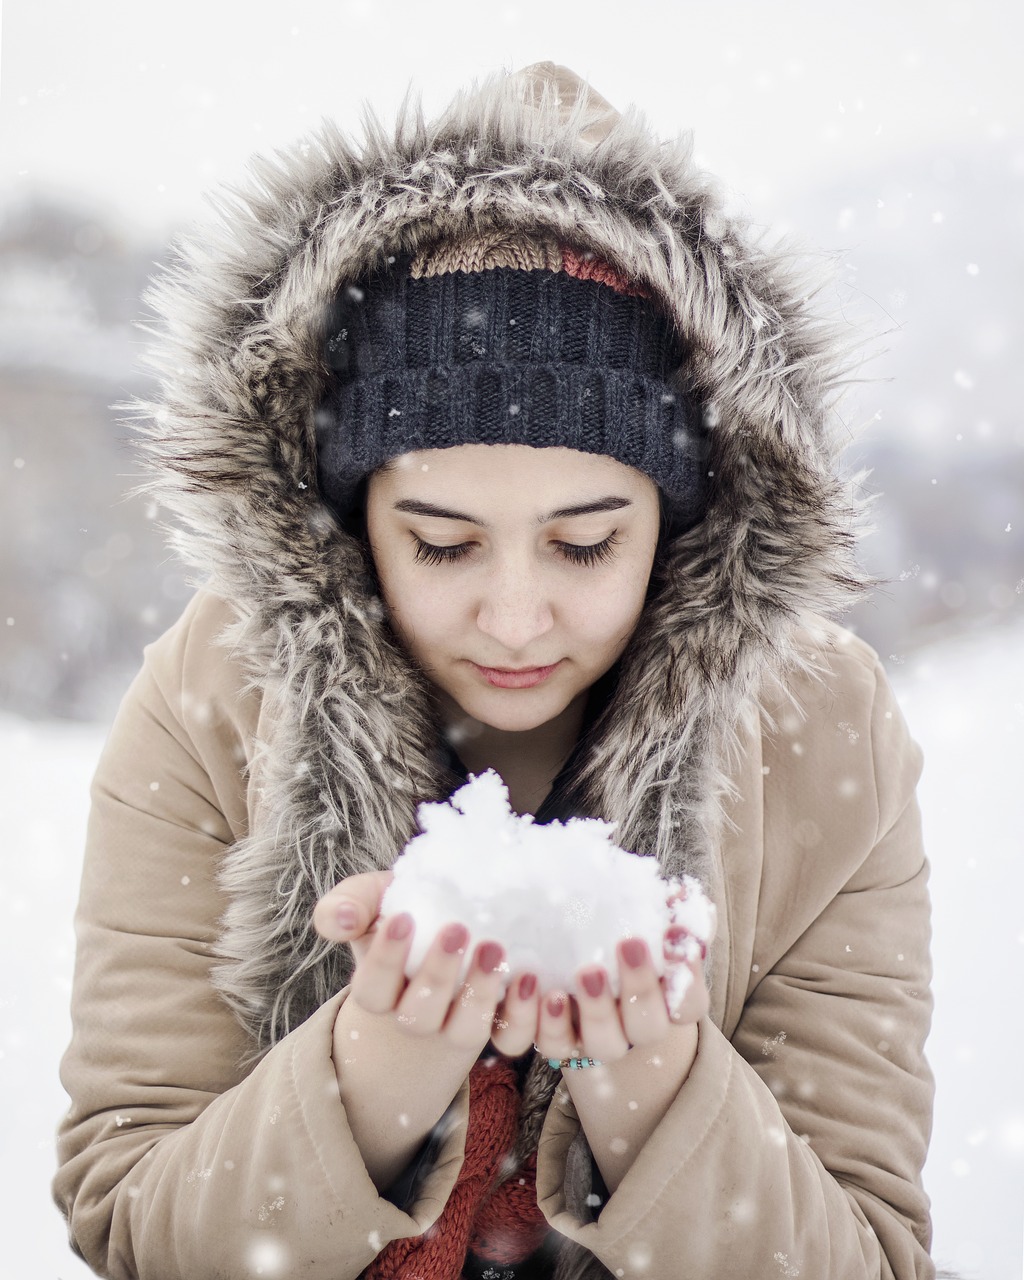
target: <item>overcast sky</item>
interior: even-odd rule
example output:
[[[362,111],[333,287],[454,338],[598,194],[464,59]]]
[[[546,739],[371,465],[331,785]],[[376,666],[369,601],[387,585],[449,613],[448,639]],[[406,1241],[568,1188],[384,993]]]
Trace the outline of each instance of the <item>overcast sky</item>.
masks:
[[[651,0],[492,0],[245,0],[176,0],[175,5],[145,5],[132,0],[3,0],[0,181],[7,193],[43,188],[83,194],[140,231],[159,233],[202,212],[202,191],[241,176],[247,157],[307,134],[326,115],[356,129],[364,99],[390,120],[411,79],[431,108],[471,78],[545,58],[564,63],[588,77],[615,106],[638,102],[663,135],[694,128],[699,156],[730,186],[767,212],[788,190],[922,147],[985,146],[994,139],[1023,136],[1019,65],[1024,7],[1016,0],[862,0],[856,5],[810,0],[703,5]]]

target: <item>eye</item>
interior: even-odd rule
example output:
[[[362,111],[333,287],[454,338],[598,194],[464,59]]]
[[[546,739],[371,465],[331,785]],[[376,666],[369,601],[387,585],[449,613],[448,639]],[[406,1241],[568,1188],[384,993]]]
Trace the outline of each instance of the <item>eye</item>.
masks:
[[[617,542],[616,533],[614,529],[609,536],[600,542],[588,545],[582,545],[563,542],[556,543],[560,552],[572,565],[591,566],[606,561],[614,554],[612,549]]]
[[[613,556],[613,548],[617,542],[615,530],[606,539],[594,544],[584,545],[558,541],[554,543],[562,557],[573,565],[589,567],[608,560]],[[419,563],[434,565],[450,564],[462,560],[472,551],[474,544],[437,545],[426,542],[412,534],[415,544],[415,560]]]
[[[455,562],[465,557],[470,551],[472,544],[466,543],[449,546],[440,546],[426,542],[413,535],[415,543],[415,558],[417,562],[435,565]]]

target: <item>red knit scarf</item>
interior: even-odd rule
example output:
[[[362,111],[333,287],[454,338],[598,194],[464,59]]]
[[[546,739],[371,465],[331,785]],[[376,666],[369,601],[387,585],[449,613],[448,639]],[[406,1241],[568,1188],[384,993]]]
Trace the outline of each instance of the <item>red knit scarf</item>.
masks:
[[[458,1280],[468,1253],[503,1266],[523,1261],[540,1246],[548,1227],[536,1201],[536,1152],[531,1155],[518,1172],[495,1189],[494,1184],[503,1161],[513,1147],[517,1131],[520,1098],[513,1064],[505,1057],[477,1061],[469,1074],[470,1100],[464,1162],[457,1181],[439,1218],[422,1236],[389,1242],[363,1274],[369,1280],[391,1280],[396,1277],[416,1275],[424,1280]]]

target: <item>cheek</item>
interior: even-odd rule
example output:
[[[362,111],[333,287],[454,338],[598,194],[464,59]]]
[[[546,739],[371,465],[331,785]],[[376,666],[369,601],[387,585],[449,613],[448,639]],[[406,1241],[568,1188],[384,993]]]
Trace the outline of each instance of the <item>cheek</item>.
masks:
[[[458,633],[464,616],[457,592],[423,579],[421,574],[406,571],[393,574],[387,580],[381,579],[382,592],[390,614],[392,627],[403,642],[413,653],[422,654],[430,647]]]
[[[576,635],[591,646],[604,652],[623,648],[636,625],[644,605],[646,583],[642,590],[635,579],[622,580],[616,577],[605,582],[592,584],[589,590],[574,592],[572,599],[571,626]]]

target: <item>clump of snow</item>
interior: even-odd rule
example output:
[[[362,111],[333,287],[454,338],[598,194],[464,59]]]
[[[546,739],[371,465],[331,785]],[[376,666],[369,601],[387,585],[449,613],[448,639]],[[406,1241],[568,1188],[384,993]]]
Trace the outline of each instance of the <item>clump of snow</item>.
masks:
[[[612,842],[613,825],[598,819],[574,819],[537,825],[531,816],[513,814],[504,782],[490,769],[456,791],[447,803],[423,803],[417,812],[422,833],[412,838],[394,865],[394,879],[384,896],[381,912],[386,916],[408,911],[416,925],[406,970],[410,975],[419,967],[431,942],[444,925],[460,921],[469,931],[464,969],[477,943],[492,939],[505,947],[507,973],[536,973],[542,990],[556,988],[576,993],[575,973],[585,966],[600,965],[606,968],[613,992],[618,993],[617,942],[634,936],[645,940],[657,971],[665,976],[670,1007],[676,1007],[692,978],[684,963],[700,956],[714,932],[714,908],[695,879],[665,881],[655,860],[625,851]]]

